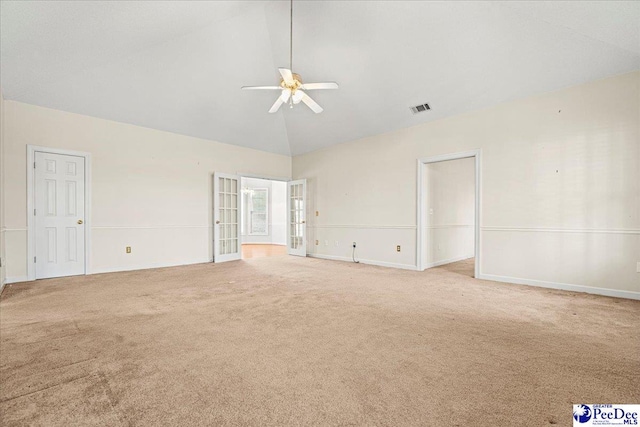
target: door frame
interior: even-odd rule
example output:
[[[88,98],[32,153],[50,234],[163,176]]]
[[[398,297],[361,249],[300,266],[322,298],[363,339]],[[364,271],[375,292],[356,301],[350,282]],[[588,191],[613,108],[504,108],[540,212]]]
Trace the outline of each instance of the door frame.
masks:
[[[85,173],[84,182],[85,186],[84,199],[85,250],[84,257],[84,275],[90,274],[91,232],[91,153],[85,152],[32,145],[27,145],[27,279],[30,281],[36,280],[35,264],[34,261],[36,245],[36,240],[35,217],[33,214],[35,203],[35,152],[41,152],[80,157],[84,158],[85,166]]]
[[[277,176],[273,176],[260,174],[256,174],[244,172],[240,172],[236,174],[239,175],[241,179],[241,183],[243,178],[258,179],[272,181],[284,182],[285,184],[292,180],[290,177]],[[244,239],[240,232],[240,239],[239,243],[241,248]],[[242,256],[242,251],[241,254],[241,259],[245,259]],[[240,213],[243,213],[241,207]]]
[[[481,216],[481,149],[467,151],[422,158],[417,159],[417,225],[416,268],[419,272],[425,270],[423,257],[425,252],[426,233],[424,227],[424,217],[425,189],[423,184],[425,168],[426,164],[469,158],[474,158],[475,174],[475,213],[474,218],[475,222],[474,227],[474,254],[475,258],[474,267],[474,277],[478,279],[481,275],[480,269],[481,249],[481,236],[480,232]]]

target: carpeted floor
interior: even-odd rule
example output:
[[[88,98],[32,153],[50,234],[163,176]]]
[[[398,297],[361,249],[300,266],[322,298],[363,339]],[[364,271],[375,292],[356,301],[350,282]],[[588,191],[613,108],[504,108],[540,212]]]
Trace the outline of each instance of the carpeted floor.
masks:
[[[59,279],[7,286],[0,301],[0,424],[58,426],[83,425],[299,425],[526,426],[571,425],[572,403],[640,403],[640,302],[476,280],[470,277],[469,262],[416,272],[316,259],[281,256],[214,265],[210,264]]]

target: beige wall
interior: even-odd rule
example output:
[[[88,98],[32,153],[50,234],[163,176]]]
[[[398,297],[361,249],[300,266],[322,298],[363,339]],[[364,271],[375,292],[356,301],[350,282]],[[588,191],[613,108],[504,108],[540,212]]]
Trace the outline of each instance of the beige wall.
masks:
[[[267,176],[289,177],[291,170],[291,158],[250,149],[59,111],[11,101],[5,101],[5,155],[3,165],[6,178],[6,205],[7,277],[11,280],[24,280],[27,274],[26,144],[90,152],[92,156],[92,236],[90,273],[203,262],[212,260],[212,176],[213,172],[246,173]],[[132,254],[125,254],[125,246],[132,246]]]
[[[319,211],[319,216],[309,215],[309,252],[314,255],[337,259],[351,259],[351,241],[358,241],[357,253],[363,262],[409,268],[416,265],[416,172],[418,158],[477,149],[482,149],[481,265],[482,276],[492,279],[634,297],[640,292],[640,274],[635,271],[640,257],[640,72],[634,72],[446,119],[339,145],[293,158],[293,178],[308,178],[310,212]],[[402,245],[402,252],[396,252],[396,245]]]
[[[470,158],[461,159],[425,164],[423,188],[425,193],[424,226],[425,224],[424,266],[431,267],[474,257],[475,177],[475,158]]]
[[[307,178],[309,195],[309,254],[350,261],[352,241],[357,241],[356,255],[362,262],[414,269],[416,264],[416,159],[480,148],[482,152],[481,273],[484,278],[634,297],[640,292],[640,274],[635,271],[640,257],[640,72],[636,72],[344,144],[293,158],[267,153],[9,101],[3,102],[4,128],[2,167],[5,208],[6,272],[8,281],[24,279],[27,271],[26,144],[92,152],[93,177],[91,273],[209,261],[211,257],[211,175],[214,171],[272,176]],[[129,256],[123,250],[127,245],[134,249]]]

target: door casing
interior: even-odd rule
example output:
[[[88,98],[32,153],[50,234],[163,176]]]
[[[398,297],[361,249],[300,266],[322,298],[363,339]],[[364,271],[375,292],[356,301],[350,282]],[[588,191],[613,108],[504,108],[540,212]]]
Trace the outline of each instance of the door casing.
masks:
[[[251,178],[283,182],[287,184],[292,181],[290,177],[276,176],[263,175],[259,174],[255,174],[244,172],[240,172],[236,174],[240,179],[245,178]],[[212,228],[213,232],[211,237],[213,241],[213,262],[217,262],[215,260],[216,247],[215,236],[217,231],[215,222],[217,214],[215,210],[216,204],[217,203],[215,199],[216,193],[215,189],[216,181],[215,177],[216,173],[212,174],[213,182],[213,187],[212,192],[214,200],[213,201],[214,210],[212,216]],[[242,235],[240,234],[239,244],[240,246],[240,260],[242,255],[241,256]],[[287,215],[287,227],[289,226],[288,222],[289,220]],[[287,202],[287,210],[288,208],[288,200]],[[232,175],[231,173],[226,175]],[[288,242],[287,245],[288,248]]]
[[[474,265],[474,277],[479,278],[481,275],[481,235],[480,231],[481,223],[481,186],[482,182],[481,167],[481,161],[482,151],[479,149],[442,155],[431,157],[417,159],[417,210],[416,261],[416,269],[423,272],[425,269],[423,256],[425,252],[424,246],[426,241],[424,226],[424,216],[425,192],[423,180],[425,165],[431,163],[468,158],[474,158],[475,162],[475,210],[474,217],[475,221],[474,238],[474,252],[475,256]]]

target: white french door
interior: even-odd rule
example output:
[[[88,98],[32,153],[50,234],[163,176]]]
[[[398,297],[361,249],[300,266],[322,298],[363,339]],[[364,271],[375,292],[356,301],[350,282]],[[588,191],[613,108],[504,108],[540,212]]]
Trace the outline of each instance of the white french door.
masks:
[[[214,262],[219,263],[233,260],[237,260],[241,258],[240,223],[240,202],[239,198],[240,188],[240,176],[220,173],[214,173],[214,193],[213,197],[214,201]]]
[[[291,181],[287,183],[287,246],[289,255],[306,256],[306,179]]]
[[[35,152],[35,208],[34,212],[35,226],[35,269],[36,279],[59,277],[85,274],[85,159],[82,157],[41,152]]]

